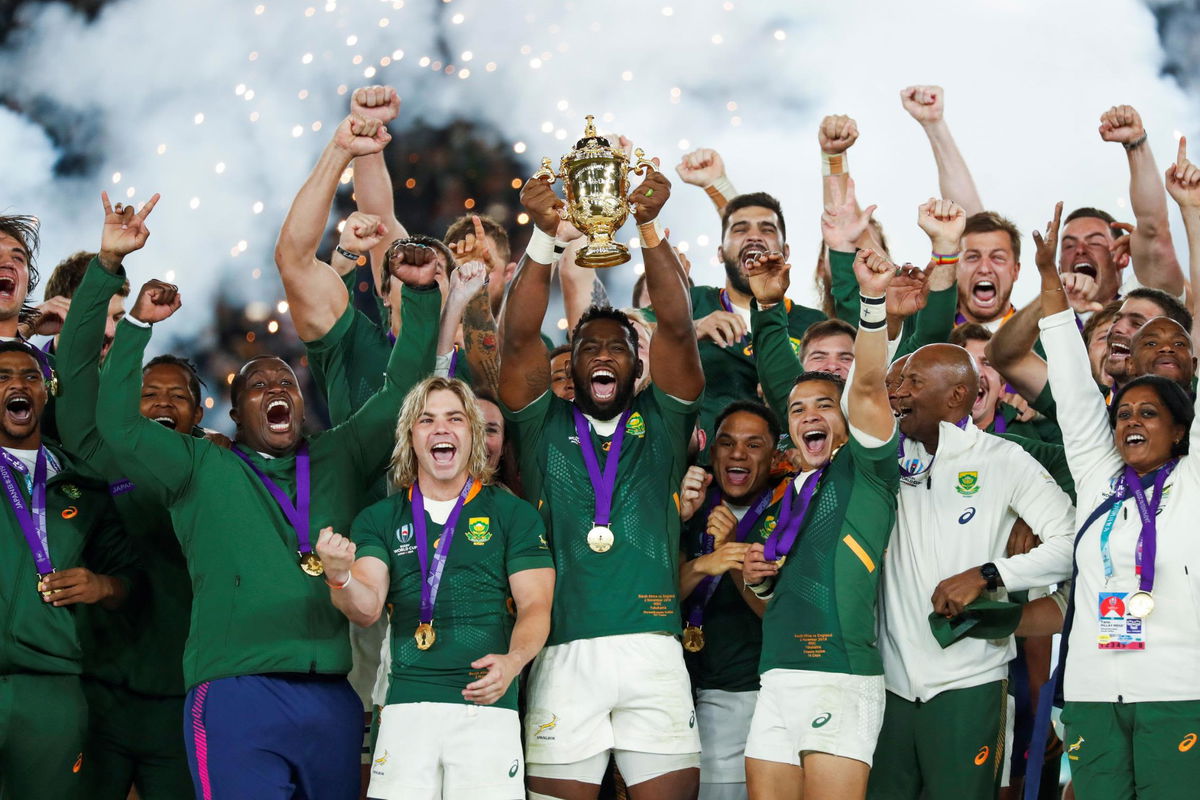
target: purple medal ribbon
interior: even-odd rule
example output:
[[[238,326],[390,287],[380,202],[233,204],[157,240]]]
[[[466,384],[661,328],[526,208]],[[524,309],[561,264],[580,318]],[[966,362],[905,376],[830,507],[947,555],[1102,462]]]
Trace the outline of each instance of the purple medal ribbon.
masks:
[[[474,485],[474,479],[468,478],[443,526],[432,561],[432,570],[429,565],[426,519],[424,500],[417,482],[412,485],[412,503],[417,552],[422,576],[420,607],[419,612],[421,624],[430,624],[433,619],[433,612],[440,583],[442,578],[456,523],[467,498]]]
[[[993,425],[993,433],[1002,434],[1007,432],[1007,423],[1003,415],[1000,411],[997,411],[994,418]]]
[[[1163,489],[1166,480],[1177,464],[1177,460],[1173,459],[1160,468],[1154,482],[1155,493],[1153,503],[1148,502],[1136,471],[1127,465],[1124,472],[1124,483],[1135,500],[1142,523],[1136,551],[1136,571],[1140,576],[1139,589],[1145,592],[1151,592],[1154,585],[1157,531],[1156,515],[1161,502]]]
[[[721,576],[708,575],[703,578],[689,596],[690,606],[687,618],[687,625],[699,628],[703,625],[704,611],[707,604],[711,599],[719,584]],[[768,488],[753,502],[735,528],[735,538],[737,542],[742,543],[770,505],[774,489]],[[715,548],[715,539],[705,532],[702,536],[702,555],[711,554]],[[706,507],[706,516],[711,513],[720,497],[720,491],[712,491]]]
[[[453,379],[456,377],[457,367],[459,355],[459,349],[457,344],[452,351],[451,358],[448,370],[448,378]]]
[[[386,331],[386,337],[390,344],[394,346],[397,340],[396,334],[390,329]]]
[[[44,447],[39,447],[31,489],[31,503],[27,504],[18,484],[14,472],[27,477],[28,470],[24,463],[4,450],[0,450],[0,456],[7,467],[0,472],[11,507],[20,525],[34,560],[39,576],[47,575],[55,571],[49,552],[46,525],[46,503],[47,455]]]
[[[311,553],[312,549],[309,531],[311,487],[310,482],[310,460],[307,442],[301,444],[296,453],[295,460],[297,502],[294,504],[285,492],[251,460],[249,456],[234,447],[231,452],[245,462],[254,472],[273,497],[294,529],[297,539],[298,553],[303,556]]]
[[[613,435],[610,448],[602,472],[591,438],[590,425],[578,407],[572,406],[575,425],[583,457],[594,492],[595,500],[593,522],[595,526],[608,527],[611,519],[611,510],[617,475],[619,459],[627,421],[631,414],[632,409],[626,409],[620,417]]]
[[[898,446],[899,470],[902,476],[910,478],[930,471],[934,460],[932,457],[929,464],[924,470],[917,470],[915,461],[911,468],[905,464],[904,445],[907,438],[902,432],[899,434]],[[956,426],[961,429],[965,430],[971,419],[969,415],[956,422]]]
[[[800,531],[822,476],[829,464],[825,464],[807,477],[798,494],[790,485],[781,500],[779,518],[776,526],[764,544],[764,559],[768,561],[776,561],[782,556],[788,555]]]
[[[736,313],[725,289],[721,289],[719,292],[719,298],[722,306],[725,311],[731,313]],[[743,336],[740,341],[742,341],[747,337]]]

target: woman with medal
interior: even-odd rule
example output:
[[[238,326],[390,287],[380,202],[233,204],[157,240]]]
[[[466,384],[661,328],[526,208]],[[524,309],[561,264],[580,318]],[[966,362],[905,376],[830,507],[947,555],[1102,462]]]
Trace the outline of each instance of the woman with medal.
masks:
[[[407,390],[432,370],[439,301],[432,263],[392,265],[393,277],[403,283],[406,322],[391,355],[383,385],[348,421],[326,432],[304,435],[305,402],[293,369],[277,356],[259,356],[244,364],[231,381],[231,416],[237,427],[232,449],[181,435],[140,414],[142,358],[154,325],[170,317],[181,305],[176,288],[156,281],[144,288],[130,314],[121,322],[101,372],[96,417],[102,438],[128,469],[127,479],[150,490],[169,510],[193,584],[192,616],[183,665],[187,697],[183,722],[189,762],[198,796],[348,800],[359,796],[363,706],[345,678],[352,664],[347,619],[330,605],[314,546],[318,531],[327,526],[346,528],[365,505],[371,485],[385,472],[393,443],[394,421]],[[337,180],[325,181],[327,165],[316,169],[293,204],[276,249],[278,261],[306,260],[330,270],[314,256],[324,230]],[[356,156],[378,152],[384,144],[378,125],[351,117],[339,125],[333,146]]]
[[[791,483],[772,475],[772,462],[780,430],[774,414],[760,403],[740,400],[727,406],[715,420],[711,474],[700,467],[690,467],[680,491],[681,514],[685,521],[680,579],[685,625],[682,638],[696,699],[696,722],[701,738],[700,800],[733,800],[746,797],[744,758],[745,743],[758,692],[763,601],[743,590],[742,567],[748,536],[774,519],[768,512]]]
[[[1058,204],[1044,237],[1034,232],[1042,284],[1041,334],[1067,456],[1078,496],[1072,594],[1064,623],[1057,680],[1062,687],[1064,737],[1077,798],[1194,798],[1200,778],[1200,748],[1194,748],[1200,722],[1200,539],[1194,534],[1200,509],[1200,464],[1189,452],[1197,448],[1194,400],[1176,382],[1153,374],[1137,378],[1119,388],[1107,410],[1091,379],[1089,361],[1054,263],[1062,204]],[[1200,169],[1187,162],[1182,138],[1177,162],[1166,171],[1167,187],[1183,211],[1191,252],[1191,285],[1200,279]]]
[[[861,301],[854,367],[845,387],[838,375],[802,372],[788,338],[783,306],[790,266],[770,253],[752,266],[751,283],[756,299],[752,325],[761,384],[780,406],[782,395],[767,388],[792,383],[785,407],[789,436],[798,449],[801,470],[780,502],[769,511],[776,524],[763,529],[747,552],[742,572],[747,588],[766,602],[760,665],[761,686],[746,746],[746,773],[749,796],[755,800],[863,798],[885,703],[882,661],[875,644],[876,607],[879,567],[894,520],[899,479],[895,422],[884,383],[887,364],[885,294],[897,270],[887,259],[869,250],[859,250],[853,263]]]
[[[515,678],[541,648],[549,631],[555,572],[541,519],[532,507],[491,482],[493,470],[488,464],[485,420],[471,390],[462,381],[433,376],[410,392],[399,415],[390,475],[398,492],[360,513],[348,538],[325,528],[317,544],[333,604],[356,626],[373,626],[387,604],[390,617],[391,669],[371,773],[371,798],[471,798],[475,800],[518,800],[524,797],[524,776]],[[515,623],[508,610],[510,600],[515,608]]]

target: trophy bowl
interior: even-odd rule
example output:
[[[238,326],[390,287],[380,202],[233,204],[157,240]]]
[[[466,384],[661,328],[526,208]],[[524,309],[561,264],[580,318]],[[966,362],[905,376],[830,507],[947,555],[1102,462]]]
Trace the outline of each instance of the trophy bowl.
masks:
[[[623,150],[613,147],[607,138],[596,133],[593,115],[588,115],[583,136],[571,151],[562,156],[558,173],[553,172],[550,158],[543,158],[541,168],[534,174],[534,178],[562,179],[565,187],[566,216],[587,238],[587,244],[577,252],[576,265],[589,268],[611,267],[630,261],[629,249],[614,239],[615,232],[624,224],[630,210],[627,198],[629,191],[629,173],[643,174],[655,168],[640,149],[635,151],[635,162],[631,167]]]

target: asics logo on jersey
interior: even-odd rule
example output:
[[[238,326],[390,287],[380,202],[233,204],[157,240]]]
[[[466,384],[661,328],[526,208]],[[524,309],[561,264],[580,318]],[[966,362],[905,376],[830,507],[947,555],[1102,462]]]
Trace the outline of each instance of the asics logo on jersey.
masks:
[[[696,715],[694,710],[693,710],[690,717],[689,722],[689,727],[690,729],[695,727],[695,723]]]
[[[515,777],[519,769],[519,760],[514,760],[508,772],[508,777],[511,778]]]
[[[976,512],[975,507],[968,507],[958,519],[959,524],[965,524],[971,520],[975,516]]]
[[[982,746],[973,759],[975,765],[979,766],[984,764],[988,759],[990,752],[990,748],[987,746]]]
[[[818,728],[822,727],[829,722],[832,717],[831,712],[827,712],[818,716],[812,720],[811,725],[814,728]]]
[[[549,722],[538,725],[534,732],[535,738],[545,731],[553,729],[556,727],[558,718],[557,715],[552,715],[552,718]]]
[[[1198,738],[1196,733],[1188,733],[1178,745],[1178,752],[1187,752],[1197,743]]]

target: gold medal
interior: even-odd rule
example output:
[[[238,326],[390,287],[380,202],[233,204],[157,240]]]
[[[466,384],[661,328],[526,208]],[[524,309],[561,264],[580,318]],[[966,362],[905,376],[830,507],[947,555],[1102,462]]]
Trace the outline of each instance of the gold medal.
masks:
[[[781,555],[775,562],[775,563],[779,569],[782,569],[787,558],[787,555]]]
[[[303,552],[299,554],[299,563],[300,567],[306,574],[316,577],[321,576],[324,572],[324,567],[319,557],[313,552]]]
[[[416,629],[414,636],[418,649],[424,651],[430,649],[436,640],[436,635],[433,628],[432,623],[420,623]]]
[[[702,628],[688,624],[684,629],[682,637],[683,646],[686,651],[693,653],[701,651],[705,645],[705,639]]]
[[[611,549],[615,541],[613,533],[608,527],[597,525],[590,530],[587,536],[588,545],[591,550],[597,553],[603,553]]]
[[[1145,618],[1154,610],[1155,602],[1153,597],[1150,592],[1143,591],[1139,591],[1132,594],[1127,598],[1126,603],[1127,608],[1130,615],[1137,618]]]
[[[43,580],[53,573],[47,573],[46,575],[38,574],[36,584],[37,590],[44,601],[49,601],[52,595],[62,590],[43,590]]]

